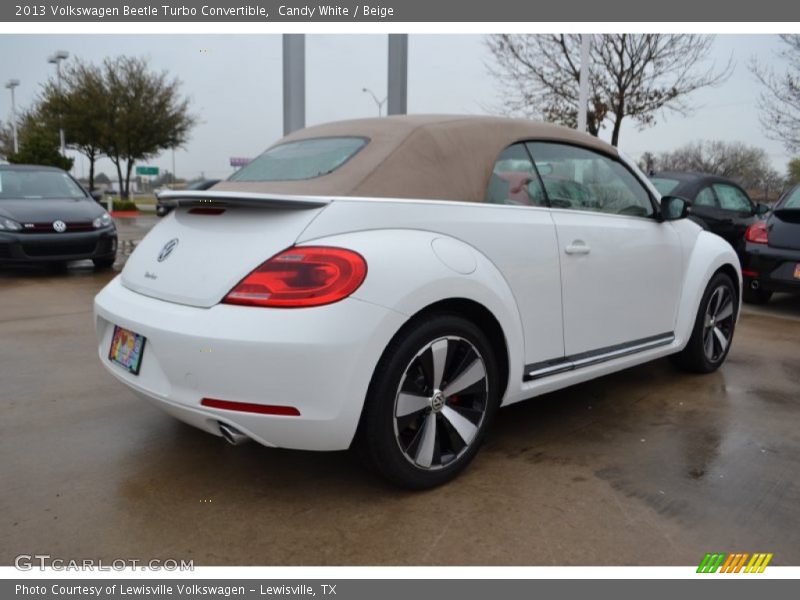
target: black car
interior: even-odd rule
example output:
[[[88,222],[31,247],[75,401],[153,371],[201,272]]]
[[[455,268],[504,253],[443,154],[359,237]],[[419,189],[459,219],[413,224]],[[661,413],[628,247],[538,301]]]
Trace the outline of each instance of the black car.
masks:
[[[206,190],[210,188],[221,181],[220,179],[200,179],[186,186],[185,190],[191,190],[195,191],[200,190]],[[172,209],[172,208],[161,203],[158,193],[156,195],[157,204],[156,209],[157,215],[162,217],[169,213]]]
[[[785,292],[800,293],[800,184],[790,190],[777,202],[768,218],[749,227],[745,235],[745,254],[742,266],[744,285],[743,300],[753,303],[767,303],[774,292]]]
[[[742,261],[744,249],[744,233],[749,226],[759,221],[770,210],[767,205],[754,203],[740,186],[728,179],[711,175],[689,172],[666,171],[656,173],[650,176],[651,181],[662,195],[680,196],[692,201],[691,218],[712,232],[726,239],[734,248]]]
[[[0,263],[24,263],[37,262],[64,263],[75,260],[91,259],[97,268],[109,268],[114,264],[117,248],[117,233],[112,218],[79,183],[63,170],[51,167],[28,165],[0,165]]]

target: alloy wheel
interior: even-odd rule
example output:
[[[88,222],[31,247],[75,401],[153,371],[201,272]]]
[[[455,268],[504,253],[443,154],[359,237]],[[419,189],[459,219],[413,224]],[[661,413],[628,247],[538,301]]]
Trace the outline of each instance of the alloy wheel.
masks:
[[[453,464],[474,442],[485,418],[488,405],[489,387],[484,359],[473,344],[465,338],[457,336],[444,336],[427,343],[412,359],[405,370],[396,395],[394,406],[394,430],[397,442],[405,458],[417,468],[428,470],[440,469]]]
[[[717,362],[724,356],[729,346],[733,330],[735,313],[734,308],[734,297],[728,286],[720,285],[714,291],[709,298],[704,318],[703,333],[703,343],[704,353],[707,359],[712,362]]]

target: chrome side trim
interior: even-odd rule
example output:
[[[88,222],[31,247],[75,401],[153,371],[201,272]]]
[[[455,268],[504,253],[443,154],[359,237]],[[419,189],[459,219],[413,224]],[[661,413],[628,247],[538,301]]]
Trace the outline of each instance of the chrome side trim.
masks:
[[[675,338],[674,333],[669,333],[655,336],[572,356],[556,361],[548,361],[527,366],[523,381],[530,381],[605,362],[662,346],[671,344]]]

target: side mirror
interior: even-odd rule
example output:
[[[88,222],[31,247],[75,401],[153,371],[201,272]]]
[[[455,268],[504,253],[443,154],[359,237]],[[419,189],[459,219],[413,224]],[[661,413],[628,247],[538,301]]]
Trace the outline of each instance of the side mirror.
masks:
[[[90,195],[96,202],[101,203],[103,198],[103,192],[100,190],[93,190],[89,192]]]
[[[661,198],[661,216],[664,221],[671,221],[686,218],[690,213],[691,202],[683,197],[666,195]]]
[[[757,203],[755,207],[754,214],[757,216],[762,216],[768,213],[771,209],[769,205],[762,203]]]

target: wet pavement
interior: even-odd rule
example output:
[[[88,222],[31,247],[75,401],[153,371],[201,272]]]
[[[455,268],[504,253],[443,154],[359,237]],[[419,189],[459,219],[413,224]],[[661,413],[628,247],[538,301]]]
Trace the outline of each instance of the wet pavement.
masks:
[[[570,565],[697,565],[707,551],[773,552],[775,565],[800,564],[800,297],[778,296],[766,307],[744,311],[725,367],[710,376],[691,376],[676,371],[665,359],[501,410],[485,445],[470,469],[450,485],[420,494],[394,490],[363,471],[348,453],[315,453],[266,449],[253,444],[235,447],[174,420],[136,397],[103,370],[96,355],[91,312],[91,298],[115,273],[94,271],[87,262],[59,271],[44,269],[0,269],[0,457],[0,564],[11,564],[16,554],[46,554],[65,559],[167,558],[194,559],[197,565],[253,564]],[[154,219],[140,219],[122,225],[123,239],[136,240]]]

